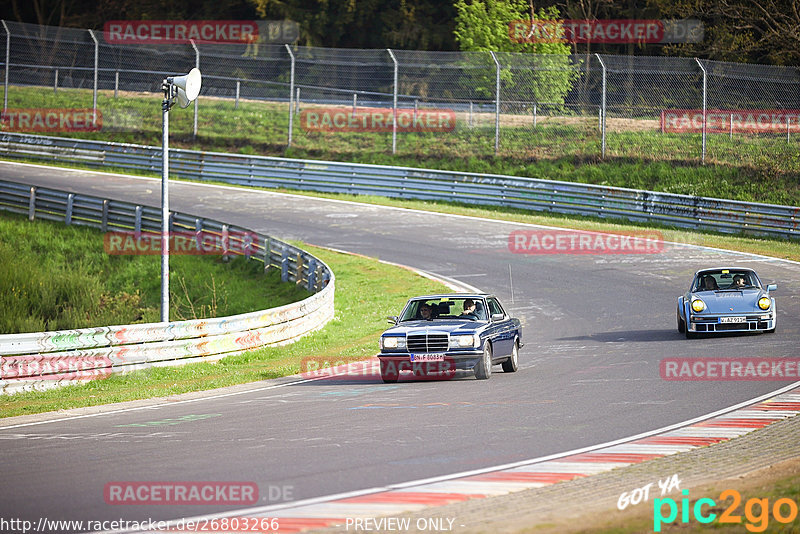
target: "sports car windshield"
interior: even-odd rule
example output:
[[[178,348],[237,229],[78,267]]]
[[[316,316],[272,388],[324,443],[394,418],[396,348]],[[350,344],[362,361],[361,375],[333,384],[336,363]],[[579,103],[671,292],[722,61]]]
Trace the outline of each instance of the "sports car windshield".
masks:
[[[409,303],[399,321],[429,320],[458,319],[476,321],[487,321],[487,313],[482,299],[443,297],[442,298],[422,299],[414,300]]]
[[[715,271],[707,271],[699,274],[693,283],[692,291],[713,291],[736,290],[760,288],[760,283],[758,279],[752,271],[739,271],[732,269],[723,269]]]

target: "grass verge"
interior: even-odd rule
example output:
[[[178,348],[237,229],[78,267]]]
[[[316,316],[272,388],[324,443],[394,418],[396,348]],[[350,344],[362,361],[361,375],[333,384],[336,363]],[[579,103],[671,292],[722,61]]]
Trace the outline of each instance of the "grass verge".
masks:
[[[14,333],[69,329],[108,325],[156,322],[160,321],[160,256],[109,255],[104,250],[102,233],[94,229],[41,220],[30,222],[23,216],[0,211],[0,333]],[[262,264],[237,256],[224,263],[221,256],[197,256],[175,255],[170,258],[171,299],[170,320],[182,320],[226,316],[279,306],[307,298],[308,293],[297,285],[281,283],[276,269],[264,276]]]
[[[377,353],[377,338],[386,326],[385,317],[396,313],[406,302],[408,295],[442,291],[441,284],[422,277],[410,271],[367,258],[337,253],[300,243],[295,243],[326,262],[336,274],[335,318],[321,330],[313,333],[288,346],[265,348],[225,358],[216,363],[199,363],[176,367],[154,368],[122,375],[115,375],[80,386],[73,386],[41,392],[24,393],[0,398],[0,416],[5,417],[163,396],[222,387],[284,376],[299,372],[301,361],[306,358],[337,361],[364,359]]]
[[[633,188],[702,196],[791,205],[800,205],[800,153],[797,134],[787,142],[785,135],[764,136],[708,134],[706,165],[700,165],[701,135],[694,133],[661,133],[657,121],[617,120],[624,126],[607,131],[606,159],[600,159],[601,138],[594,120],[576,120],[573,116],[541,121],[534,129],[530,115],[501,115],[499,155],[494,154],[494,115],[479,114],[477,127],[466,127],[466,117],[459,113],[455,131],[438,133],[401,133],[397,140],[397,154],[391,154],[392,136],[388,133],[328,132],[304,131],[300,117],[296,117],[292,149],[287,149],[289,114],[285,103],[241,101],[235,110],[231,99],[200,97],[197,138],[192,137],[193,113],[176,108],[170,115],[171,146],[192,149],[429,168],[484,173],[492,173]],[[154,145],[161,144],[160,96],[149,93],[125,93],[114,99],[112,91],[98,91],[98,105],[104,121],[102,131],[65,134],[87,138]],[[91,108],[92,91],[63,88],[57,92],[41,87],[9,87],[9,108]]]

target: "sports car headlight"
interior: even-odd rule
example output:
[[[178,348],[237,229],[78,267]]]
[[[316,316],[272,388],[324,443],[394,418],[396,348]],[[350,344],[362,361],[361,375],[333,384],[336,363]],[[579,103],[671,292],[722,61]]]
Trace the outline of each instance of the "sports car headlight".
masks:
[[[406,345],[404,337],[394,336],[385,336],[381,338],[381,348],[390,349],[405,348]]]
[[[766,310],[770,308],[771,304],[771,300],[769,297],[763,296],[765,297],[761,297],[758,301],[758,305],[762,310]]]
[[[691,302],[691,307],[693,311],[698,313],[703,311],[706,307],[704,302],[700,299],[696,299]]]
[[[453,347],[474,347],[479,346],[480,342],[480,337],[476,334],[471,334],[467,335],[458,335],[450,337],[450,345]]]

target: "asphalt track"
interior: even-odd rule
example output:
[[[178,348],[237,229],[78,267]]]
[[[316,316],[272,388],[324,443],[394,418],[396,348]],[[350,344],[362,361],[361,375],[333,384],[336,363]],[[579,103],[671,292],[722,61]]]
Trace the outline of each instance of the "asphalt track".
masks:
[[[508,233],[530,226],[218,186],[171,182],[171,209],[221,220],[286,239],[294,239],[376,257],[460,280],[496,294],[524,324],[524,342],[518,374],[503,374],[497,366],[490,381],[477,381],[471,376],[441,382],[405,381],[389,386],[377,380],[320,380],[195,401],[37,425],[0,429],[0,517],[30,519],[172,519],[234,509],[240,506],[111,506],[103,500],[104,485],[113,481],[247,481],[257,483],[264,505],[283,501],[270,488],[288,490],[293,501],[481,468],[580,448],[640,433],[710,413],[775,390],[788,382],[677,382],[660,380],[659,361],[666,357],[797,357],[800,305],[800,265],[744,254],[668,244],[663,253],[646,255],[521,255],[508,252]],[[724,264],[755,268],[765,283],[778,282],[778,331],[771,335],[731,335],[688,341],[675,330],[675,303],[696,269]],[[1,179],[158,206],[160,201],[160,181],[144,178],[0,163]],[[509,264],[513,275],[513,302],[510,290]]]

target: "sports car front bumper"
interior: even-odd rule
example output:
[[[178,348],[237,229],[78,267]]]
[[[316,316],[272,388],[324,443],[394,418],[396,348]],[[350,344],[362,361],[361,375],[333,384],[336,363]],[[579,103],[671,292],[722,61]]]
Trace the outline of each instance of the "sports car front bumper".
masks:
[[[756,314],[751,313],[747,314],[725,315],[692,315],[688,327],[688,331],[696,333],[733,332],[761,332],[775,328],[775,318],[773,313]]]

